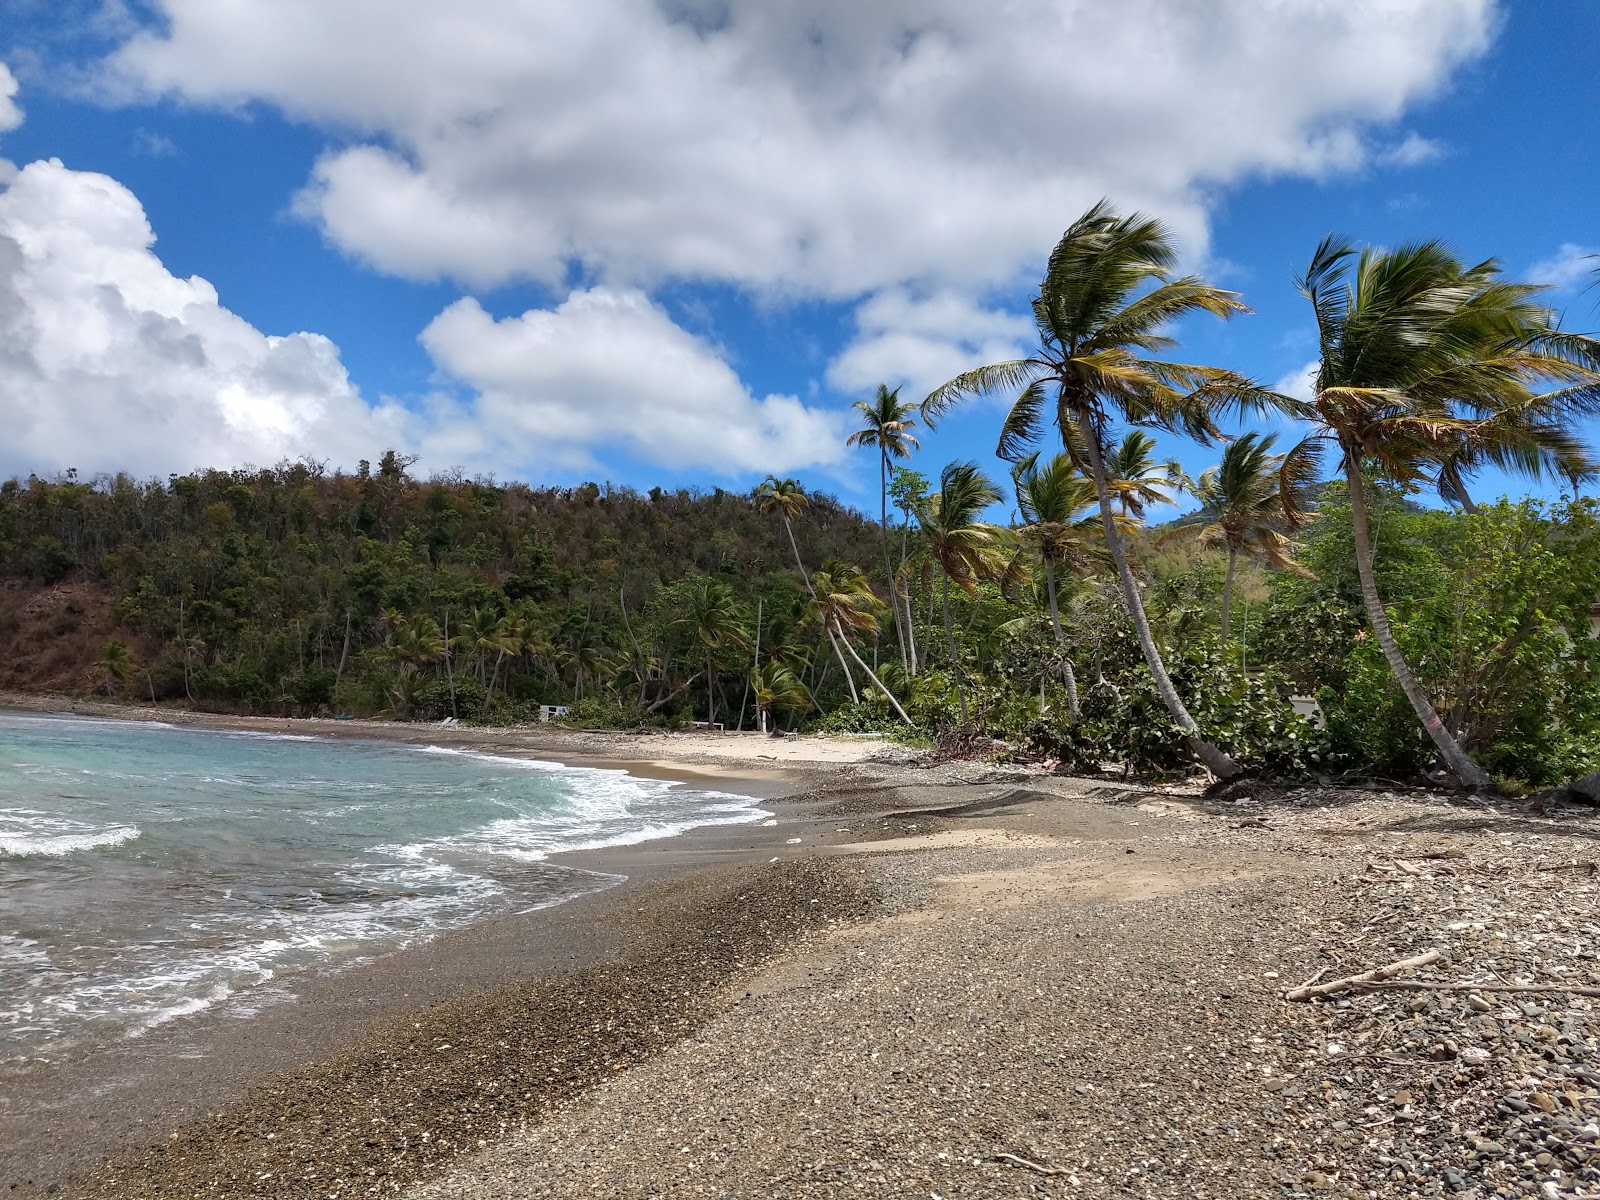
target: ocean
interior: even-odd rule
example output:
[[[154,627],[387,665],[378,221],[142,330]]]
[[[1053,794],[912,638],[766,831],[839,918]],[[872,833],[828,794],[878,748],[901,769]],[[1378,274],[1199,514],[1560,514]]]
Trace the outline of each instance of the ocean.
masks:
[[[490,916],[541,908],[618,883],[621,878],[550,864],[548,854],[664,838],[698,826],[754,821],[769,815],[753,799],[602,770],[432,746],[178,727],[156,723],[0,712],[0,1069],[20,1070],[96,1039],[136,1037],[163,1022],[221,1004],[240,1015],[292,995],[297,974],[354,963]]]

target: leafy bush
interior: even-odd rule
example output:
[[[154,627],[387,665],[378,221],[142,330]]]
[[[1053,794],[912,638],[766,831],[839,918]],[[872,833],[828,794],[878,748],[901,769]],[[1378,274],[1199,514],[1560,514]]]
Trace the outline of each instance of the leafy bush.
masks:
[[[1193,765],[1182,734],[1168,714],[1130,628],[1123,630],[1104,645],[1103,677],[1080,688],[1082,716],[1076,724],[1065,721],[1066,703],[1053,704],[1046,716],[1035,715],[1018,731],[1033,751],[1058,759],[1071,769],[1096,771],[1107,761],[1120,761],[1133,774],[1155,777],[1188,771]],[[1179,692],[1206,737],[1237,760],[1274,777],[1302,777],[1327,768],[1332,762],[1326,737],[1310,720],[1295,713],[1283,683],[1269,674],[1245,672],[1212,638],[1164,648],[1164,660]]]

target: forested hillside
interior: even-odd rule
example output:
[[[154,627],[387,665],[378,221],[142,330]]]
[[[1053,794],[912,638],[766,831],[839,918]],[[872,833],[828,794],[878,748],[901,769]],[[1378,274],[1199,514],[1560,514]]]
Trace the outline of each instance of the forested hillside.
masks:
[[[449,711],[448,698],[396,695],[396,681],[443,656],[428,653],[428,638],[448,635],[465,675],[457,690],[482,703],[490,660],[501,659],[495,683],[518,699],[564,703],[596,687],[603,663],[628,648],[625,612],[642,625],[660,616],[664,585],[696,576],[726,582],[741,602],[767,598],[773,611],[793,608],[804,593],[782,525],[757,511],[746,494],[583,487],[547,490],[453,478],[413,480],[403,459],[387,453],[377,468],[339,475],[302,462],[264,470],[208,471],[161,481],[12,479],[0,485],[0,644],[7,687],[111,690],[239,710],[304,713],[339,707],[369,712]],[[877,528],[855,512],[819,495],[793,533],[808,561],[844,555],[870,568],[880,557]],[[517,671],[508,670],[498,642],[509,642],[508,617],[535,649],[512,654]],[[395,634],[418,636],[424,643],[401,663]]]

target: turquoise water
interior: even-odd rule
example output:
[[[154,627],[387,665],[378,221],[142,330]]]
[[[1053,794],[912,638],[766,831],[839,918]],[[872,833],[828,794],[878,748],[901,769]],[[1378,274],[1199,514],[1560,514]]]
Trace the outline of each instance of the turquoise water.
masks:
[[[434,747],[285,735],[181,729],[161,724],[0,713],[0,1065],[15,1068],[94,1038],[135,1036],[162,1022],[221,1003],[237,1011],[291,994],[297,972],[360,960],[490,915],[547,906],[619,881],[544,861],[552,851],[623,844],[668,836],[699,825],[750,821],[766,815],[749,798],[693,789],[625,774]]]

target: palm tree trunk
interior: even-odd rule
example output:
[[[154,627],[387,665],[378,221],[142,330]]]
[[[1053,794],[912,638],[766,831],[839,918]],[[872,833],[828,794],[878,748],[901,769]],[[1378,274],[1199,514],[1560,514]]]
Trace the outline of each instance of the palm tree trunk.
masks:
[[[1493,781],[1466,753],[1447,729],[1431,703],[1419,679],[1404,658],[1394,638],[1376,583],[1373,565],[1366,502],[1358,458],[1346,452],[1345,471],[1351,503],[1355,552],[1363,597],[1374,634],[1403,691],[1448,769],[1466,787],[1493,791]]]
[[[707,662],[708,698],[708,725],[713,724],[715,720],[715,677],[713,660],[708,656]]]
[[[189,645],[185,635],[184,613],[185,603],[180,597],[180,609],[179,616],[180,628],[179,635],[183,656],[183,679],[186,698],[192,706],[193,698],[190,686]]]
[[[950,657],[952,677],[957,688],[960,719],[961,726],[965,727],[968,719],[967,707],[959,662],[949,601],[950,579],[947,573],[943,576],[942,596],[943,620],[947,638],[947,645]]]
[[[849,651],[851,656],[862,668],[874,684],[885,696],[899,717],[909,726],[914,724],[896,698],[873,671],[861,658],[841,629],[837,633],[838,638]]]
[[[1077,420],[1086,448],[1097,493],[1104,534],[1117,570],[1125,609],[1133,623],[1144,656],[1165,705],[1179,728],[1184,731],[1189,749],[1209,771],[1220,779],[1229,779],[1241,773],[1241,767],[1219,748],[1204,740],[1198,725],[1179,696],[1159,654],[1113,513],[1112,502],[1100,447],[1099,435],[1086,409],[1079,409]]]
[[[909,673],[914,676],[919,672],[919,666],[917,648],[915,641],[913,601],[908,587],[904,602],[906,621],[906,631],[909,662]],[[899,572],[896,579],[904,574],[908,555],[908,545],[910,521],[908,516],[902,527],[902,537]]]
[[[336,673],[336,686],[342,678],[349,652],[351,635],[351,610],[347,608],[342,651]]]
[[[783,525],[789,540],[798,571],[807,590],[812,599],[816,600],[816,593],[799,553],[797,543],[793,533],[791,524],[786,514],[782,514]]]
[[[838,641],[834,636],[830,628],[827,632],[829,641],[833,648],[843,672],[852,698],[852,703],[859,703],[859,695],[853,677]]]
[[[752,675],[759,667],[759,658],[762,616],[762,605],[763,597],[758,596],[758,608],[755,625],[754,648],[752,662]],[[745,688],[741,701],[736,731],[742,732],[745,709],[748,703],[751,686],[751,675],[746,675]]]
[[[887,453],[880,445],[880,521],[882,533],[886,578],[903,670],[909,675],[910,669],[905,637],[899,605],[895,590],[895,578],[892,562],[889,529],[887,522]]]
[[[1231,595],[1235,572],[1237,549],[1230,544],[1228,554],[1221,608],[1220,629],[1221,641],[1225,647],[1229,639],[1230,625]]]
[[[1057,591],[1052,561],[1047,556],[1044,561],[1046,570],[1047,592],[1051,621],[1058,649],[1062,656],[1063,680],[1067,690],[1070,722],[1076,723],[1082,716],[1073,665],[1066,653],[1064,634],[1060,623]]]

